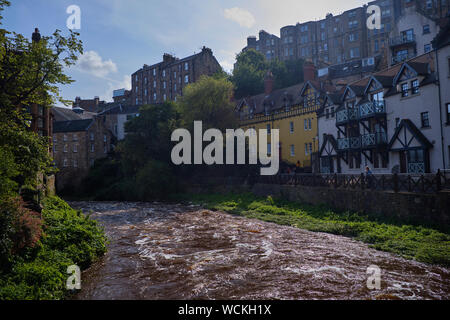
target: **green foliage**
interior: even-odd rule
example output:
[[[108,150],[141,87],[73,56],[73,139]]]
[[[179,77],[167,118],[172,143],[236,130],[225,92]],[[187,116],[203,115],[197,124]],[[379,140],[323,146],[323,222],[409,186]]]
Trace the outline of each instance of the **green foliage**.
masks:
[[[267,61],[262,53],[260,53],[253,49],[249,49],[237,55],[235,67],[231,76],[231,80],[235,87],[235,97],[239,99],[243,97],[259,94],[264,92],[264,78],[268,71],[271,71],[274,77],[274,89],[279,89],[294,85],[303,82],[303,59],[282,61],[276,60]]]
[[[85,269],[106,252],[106,238],[102,229],[98,227],[97,223],[80,212],[70,208],[67,203],[56,197],[45,199],[42,214],[45,227],[45,233],[40,242],[39,247],[25,255],[19,256],[14,256],[13,266],[11,270],[0,273],[0,299],[63,299],[68,293],[65,288],[66,282],[68,276],[66,272],[68,266],[75,264]]]
[[[403,225],[396,225],[373,220],[368,217],[348,212],[339,213],[322,206],[313,206],[289,202],[282,200],[265,199],[249,194],[236,194],[220,195],[214,194],[212,195],[191,195],[184,197],[188,200],[204,205],[210,209],[223,211],[241,215],[250,218],[254,218],[283,225],[292,226],[316,232],[325,232],[354,238],[369,244],[376,249],[398,254],[406,258],[432,264],[437,264],[450,267],[450,235],[432,229],[419,226]]]
[[[185,128],[192,130],[194,121],[202,121],[204,130],[211,128],[215,128],[223,131],[237,126],[234,110],[235,106],[232,101],[233,91],[233,84],[224,78],[217,78],[202,76],[197,82],[190,84],[183,89],[183,96],[179,98],[177,105],[182,119],[182,123]]]
[[[160,161],[150,160],[143,168],[139,170],[136,176],[137,193],[139,199],[166,199],[170,193],[176,192],[177,180],[170,166]]]

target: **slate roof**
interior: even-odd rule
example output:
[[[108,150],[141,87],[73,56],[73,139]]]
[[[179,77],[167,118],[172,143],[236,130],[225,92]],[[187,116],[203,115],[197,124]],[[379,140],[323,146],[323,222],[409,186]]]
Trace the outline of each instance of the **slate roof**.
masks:
[[[90,127],[94,120],[92,119],[82,119],[82,120],[60,121],[55,121],[53,124],[53,132],[56,133],[74,132],[78,132],[85,131]]]
[[[85,111],[82,113],[78,113],[74,112],[71,108],[57,107],[53,107],[51,110],[52,114],[54,115],[55,121],[68,121],[73,120],[92,119],[97,114],[95,113]]]
[[[112,115],[117,114],[115,115],[122,114],[134,114],[139,113],[139,110],[141,106],[123,105],[120,103],[112,103],[108,105],[106,110],[98,114],[103,115]]]

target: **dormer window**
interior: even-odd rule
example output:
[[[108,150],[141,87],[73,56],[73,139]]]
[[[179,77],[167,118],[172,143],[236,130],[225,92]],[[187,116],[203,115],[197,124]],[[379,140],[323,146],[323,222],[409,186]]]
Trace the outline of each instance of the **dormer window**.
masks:
[[[401,84],[401,91],[402,97],[408,97],[409,95],[409,85],[408,83],[405,83]]]
[[[418,94],[419,92],[419,80],[415,79],[417,80],[412,81],[412,94],[415,95],[413,94]]]

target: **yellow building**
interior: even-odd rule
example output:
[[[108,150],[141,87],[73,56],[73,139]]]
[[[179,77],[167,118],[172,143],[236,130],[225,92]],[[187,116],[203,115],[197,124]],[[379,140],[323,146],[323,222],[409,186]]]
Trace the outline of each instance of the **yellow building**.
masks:
[[[265,93],[243,99],[238,103],[237,108],[240,119],[240,128],[246,130],[253,127],[255,130],[266,129],[269,131],[273,129],[279,129],[280,145],[280,161],[295,165],[299,162],[301,168],[310,168],[313,158],[313,154],[318,151],[318,131],[317,112],[322,106],[326,92],[320,83],[315,81],[309,81],[289,87],[273,91],[273,77],[269,73],[265,81]],[[267,141],[271,144],[270,134]]]

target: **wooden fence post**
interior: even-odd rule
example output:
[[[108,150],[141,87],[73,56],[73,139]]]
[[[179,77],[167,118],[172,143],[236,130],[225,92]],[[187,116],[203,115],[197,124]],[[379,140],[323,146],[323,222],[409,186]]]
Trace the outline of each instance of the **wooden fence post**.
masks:
[[[436,177],[437,181],[436,179],[436,190],[437,192],[441,191],[442,186],[441,185],[441,174],[440,169],[438,169]]]
[[[399,187],[398,174],[396,173],[394,173],[393,178],[393,186],[394,192],[398,193],[399,191]]]

